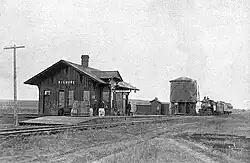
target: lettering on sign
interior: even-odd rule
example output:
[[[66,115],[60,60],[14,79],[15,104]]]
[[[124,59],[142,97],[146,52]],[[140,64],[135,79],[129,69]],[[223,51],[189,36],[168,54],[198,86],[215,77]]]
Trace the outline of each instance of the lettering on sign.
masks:
[[[75,81],[69,80],[71,81],[58,81],[58,84],[75,84]]]

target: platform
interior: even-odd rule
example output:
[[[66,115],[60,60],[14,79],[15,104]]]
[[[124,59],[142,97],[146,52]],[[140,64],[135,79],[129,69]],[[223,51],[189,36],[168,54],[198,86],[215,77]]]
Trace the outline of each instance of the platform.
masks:
[[[35,124],[44,125],[72,125],[87,124],[106,123],[116,122],[129,121],[135,121],[146,120],[159,119],[167,117],[168,116],[156,115],[139,115],[137,116],[114,116],[94,117],[81,117],[61,116],[46,116],[33,119],[31,119],[24,121],[22,121],[18,122],[22,125],[24,124],[37,125]]]
[[[49,125],[78,125],[76,124],[87,122],[96,118],[99,118],[97,117],[79,117],[63,116],[46,116],[42,117],[31,119],[24,121],[22,121],[18,122],[22,125],[23,124],[32,124]]]

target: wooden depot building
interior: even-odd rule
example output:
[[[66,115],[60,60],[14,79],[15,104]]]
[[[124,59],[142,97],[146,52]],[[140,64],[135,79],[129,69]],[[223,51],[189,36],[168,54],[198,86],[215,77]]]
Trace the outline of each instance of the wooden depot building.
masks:
[[[34,85],[38,86],[39,92],[39,98],[38,113],[42,115],[70,115],[72,108],[77,107],[78,111],[77,115],[82,116],[89,115],[90,108],[94,108],[94,114],[97,115],[99,108],[105,108],[105,115],[115,115],[118,111],[121,115],[125,114],[126,106],[128,102],[128,98],[129,94],[132,90],[136,92],[139,89],[123,81],[122,77],[118,71],[104,71],[96,69],[89,67],[89,55],[81,55],[81,64],[78,64],[63,60],[61,60],[51,66],[28,80],[23,83],[27,84]]]

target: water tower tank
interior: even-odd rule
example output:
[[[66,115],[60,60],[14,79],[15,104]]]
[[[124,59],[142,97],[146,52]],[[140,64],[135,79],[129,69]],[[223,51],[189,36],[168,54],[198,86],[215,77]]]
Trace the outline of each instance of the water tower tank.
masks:
[[[170,92],[170,102],[174,103],[177,102],[197,102],[197,84],[196,80],[190,79],[192,78],[185,77],[181,77],[170,81],[171,85]]]

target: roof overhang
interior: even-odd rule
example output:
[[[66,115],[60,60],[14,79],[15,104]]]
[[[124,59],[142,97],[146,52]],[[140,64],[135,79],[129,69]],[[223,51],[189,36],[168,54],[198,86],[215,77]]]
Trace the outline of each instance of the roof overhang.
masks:
[[[178,78],[177,78],[173,80],[168,81],[171,83],[174,82],[197,82],[197,81],[191,78],[187,77],[180,77]]]
[[[93,75],[94,74],[101,79],[105,80],[114,79],[118,80],[119,81],[123,81],[123,80],[119,72],[120,71],[102,71],[98,70],[100,71],[92,71]]]
[[[139,91],[139,89],[135,87],[130,84],[123,81],[120,82],[119,81],[117,85],[116,83],[115,89],[118,90],[125,90],[132,91],[130,90]]]
[[[39,85],[40,82],[46,78],[50,76],[58,70],[62,69],[67,67],[67,64],[66,64],[61,61],[58,62],[49,67],[43,71],[39,73],[31,78],[24,82],[24,84],[37,85]]]

